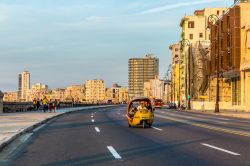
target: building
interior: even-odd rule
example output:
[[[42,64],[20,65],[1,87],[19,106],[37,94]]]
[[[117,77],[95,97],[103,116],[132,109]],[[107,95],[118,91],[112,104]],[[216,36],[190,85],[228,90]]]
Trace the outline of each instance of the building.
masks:
[[[105,99],[105,85],[104,80],[100,79],[95,79],[93,80],[87,80],[85,85],[86,91],[86,101],[89,102],[95,103],[99,102],[103,102]]]
[[[185,91],[184,87],[185,87],[185,76],[183,68],[185,68],[185,63],[184,65],[183,60],[181,57],[181,44],[182,43],[178,42],[169,47],[170,51],[171,49],[172,59],[172,70],[171,83],[172,87],[171,88],[173,93],[171,93],[171,102],[175,102],[177,105],[184,97]],[[180,73],[181,69],[182,67],[182,73]]]
[[[81,103],[85,101],[85,89],[84,85],[73,85],[71,86],[70,86],[66,88],[64,96],[65,100],[70,101],[68,100],[72,100],[76,103]]]
[[[29,93],[30,87],[30,73],[28,71],[24,71],[24,72],[18,75],[18,90],[19,94],[18,92],[18,97],[20,101],[26,101],[28,96],[27,95],[28,91]]]
[[[37,83],[31,86],[33,87],[31,88],[34,92],[35,91],[41,90],[48,89],[48,85],[46,85],[41,83]]]
[[[117,103],[128,102],[128,89],[129,88],[120,86],[117,84],[112,84],[114,85],[111,88],[107,88],[106,91],[106,95],[105,100],[108,101],[112,101],[113,103]]]
[[[198,100],[200,96],[203,96],[206,91],[208,87],[207,66],[207,60],[209,56],[210,50],[209,52],[210,44],[210,31],[208,27],[208,21],[211,17],[211,15],[215,15],[219,17],[226,12],[227,8],[206,8],[202,10],[196,10],[193,15],[184,16],[181,20],[180,25],[182,29],[181,38],[181,48],[180,69],[179,74],[180,72],[180,86],[181,84],[180,96],[181,100],[187,103],[189,99],[193,101]]]
[[[15,92],[5,92],[4,94],[3,101],[6,102],[18,102],[18,92],[17,91]]]
[[[151,99],[164,99],[164,81],[162,80],[160,80],[159,76],[155,76],[155,78],[154,79],[150,79],[149,81],[144,83],[144,96],[149,97]]]
[[[145,57],[141,58],[133,58],[129,59],[128,69],[129,71],[129,81],[128,79],[129,85],[129,96],[130,98],[143,95],[144,83],[149,81],[150,79],[154,79],[156,75],[159,75],[159,59],[150,55],[146,55]]]
[[[211,78],[215,80],[219,77],[219,85],[227,85],[228,89],[228,98],[224,99],[221,94],[225,93],[223,88],[219,87],[219,96],[220,106],[222,109],[226,109],[245,110],[250,111],[250,72],[249,74],[250,66],[250,1],[242,1],[237,3],[231,8],[221,17],[218,20],[215,24],[211,24],[210,28],[213,33],[211,33],[211,59],[208,63],[209,74]]]
[[[165,81],[164,84],[164,90],[163,101],[168,102],[166,103],[172,102],[172,91],[173,93],[172,89],[172,85],[171,81]]]

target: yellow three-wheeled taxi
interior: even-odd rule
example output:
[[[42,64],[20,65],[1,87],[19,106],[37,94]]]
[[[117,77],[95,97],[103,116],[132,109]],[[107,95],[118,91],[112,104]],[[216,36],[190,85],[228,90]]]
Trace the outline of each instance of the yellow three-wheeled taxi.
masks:
[[[149,98],[145,97],[137,97],[133,99],[128,103],[128,106],[126,115],[128,122],[129,127],[134,126],[141,126],[144,128],[147,126],[151,127],[154,117],[154,112],[153,114],[154,109],[152,106],[151,100]]]

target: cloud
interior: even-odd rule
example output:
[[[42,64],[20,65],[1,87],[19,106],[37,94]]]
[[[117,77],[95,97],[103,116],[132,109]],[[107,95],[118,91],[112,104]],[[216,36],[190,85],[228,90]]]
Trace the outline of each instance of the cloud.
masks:
[[[180,8],[182,7],[196,5],[204,4],[209,3],[221,1],[222,0],[195,0],[197,1],[189,2],[183,2],[174,4],[166,5],[159,7],[153,8],[146,10],[143,11],[138,14],[142,14],[140,15],[148,14],[157,13],[165,11],[172,9]]]

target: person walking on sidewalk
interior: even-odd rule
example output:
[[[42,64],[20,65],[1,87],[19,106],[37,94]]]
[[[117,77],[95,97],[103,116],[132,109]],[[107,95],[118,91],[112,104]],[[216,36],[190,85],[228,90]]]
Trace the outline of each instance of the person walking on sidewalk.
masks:
[[[49,110],[51,114],[52,112],[53,107],[53,103],[52,99],[50,99],[49,104]]]
[[[45,95],[42,101],[43,109],[44,112],[48,111],[47,110],[47,106],[48,108],[47,103],[48,105],[48,101]]]
[[[54,113],[55,113],[58,106],[58,100],[56,98],[55,101],[53,103]]]
[[[40,104],[40,99],[38,97],[37,102],[37,106],[36,104],[37,109],[38,111],[41,105]]]
[[[33,101],[33,106],[34,110],[37,110],[37,102],[38,102],[35,97]]]

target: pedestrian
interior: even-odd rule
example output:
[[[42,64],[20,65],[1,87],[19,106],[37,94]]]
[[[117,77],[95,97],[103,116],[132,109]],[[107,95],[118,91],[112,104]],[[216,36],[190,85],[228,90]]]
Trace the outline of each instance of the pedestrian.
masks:
[[[54,109],[54,113],[55,113],[58,105],[58,100],[56,98],[54,102],[53,101],[54,107],[53,105]]]
[[[49,108],[50,114],[52,111],[53,107],[53,103],[52,99],[50,99],[49,104]]]
[[[45,95],[42,101],[43,109],[44,112],[48,111],[47,110],[47,106],[48,108],[47,103],[48,105],[48,101]]]
[[[38,97],[37,102],[37,107],[36,105],[38,111],[40,107],[40,99]]]
[[[35,97],[33,101],[33,106],[34,110],[37,110],[37,101]]]

